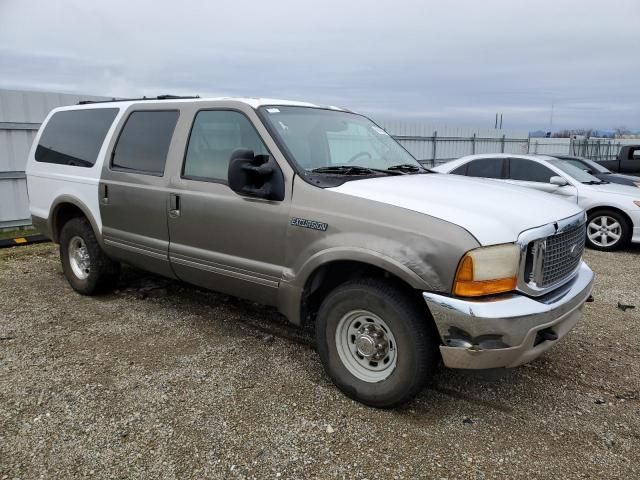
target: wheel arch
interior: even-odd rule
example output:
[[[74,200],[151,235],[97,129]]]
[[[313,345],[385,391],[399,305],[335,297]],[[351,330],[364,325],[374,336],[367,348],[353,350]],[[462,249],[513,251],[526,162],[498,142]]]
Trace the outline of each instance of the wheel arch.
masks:
[[[622,216],[627,224],[628,229],[633,229],[633,222],[630,216],[623,210],[617,207],[609,205],[596,205],[598,206],[593,206],[588,209],[586,213],[587,213],[588,218],[592,216],[592,214],[601,211],[612,211]]]
[[[97,222],[90,210],[82,201],[75,197],[70,195],[60,195],[53,203],[50,211],[49,218],[48,227],[52,241],[59,244],[60,233],[65,223],[72,218],[79,217],[83,217],[88,220],[101,247],[104,247]]]
[[[592,244],[592,248],[600,249],[615,250],[629,243],[633,237],[634,224],[630,216],[623,210],[614,206],[606,205],[591,206],[587,211],[587,225],[589,224],[591,218],[599,212],[610,212],[619,215],[622,219],[626,227],[626,236],[623,236],[614,246],[609,248],[605,247],[599,248],[598,245]],[[587,242],[588,246],[591,239],[588,237],[589,231],[587,226]]]
[[[279,309],[294,324],[301,325],[314,320],[321,301],[329,292],[344,282],[357,278],[379,277],[387,279],[398,287],[411,293],[422,304],[420,291],[433,289],[426,282],[415,273],[397,261],[381,255],[372,255],[366,251],[355,251],[351,250],[348,255],[326,252],[320,258],[310,259],[292,282],[282,282],[280,287],[279,302]],[[428,308],[423,304],[426,313]]]

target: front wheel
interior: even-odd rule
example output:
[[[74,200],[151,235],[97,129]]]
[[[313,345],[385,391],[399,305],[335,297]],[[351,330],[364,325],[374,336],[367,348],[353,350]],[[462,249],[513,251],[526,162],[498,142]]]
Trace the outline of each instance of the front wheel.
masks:
[[[319,354],[327,373],[338,387],[349,397],[368,405],[380,408],[388,408],[400,405],[410,400],[421,391],[438,366],[439,358],[437,334],[425,309],[421,307],[413,296],[387,282],[373,279],[349,282],[337,288],[329,294],[320,307],[316,324],[316,335]]]
[[[626,219],[616,212],[611,210],[599,210],[589,214],[587,224],[587,246],[593,249],[604,251],[612,251],[622,247],[628,240],[630,236],[630,230]]]
[[[80,217],[75,217],[64,224],[60,234],[60,254],[63,271],[70,285],[78,292],[85,295],[93,295],[107,291],[115,287],[119,276],[120,265],[109,258],[102,250],[88,221]]]

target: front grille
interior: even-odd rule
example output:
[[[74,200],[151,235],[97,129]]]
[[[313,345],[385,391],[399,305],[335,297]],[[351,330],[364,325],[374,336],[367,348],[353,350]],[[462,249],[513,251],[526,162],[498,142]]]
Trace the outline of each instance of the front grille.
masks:
[[[582,223],[561,233],[548,237],[538,242],[544,242],[541,249],[541,257],[540,269],[537,273],[538,281],[536,282],[539,287],[546,287],[555,284],[559,282],[576,270],[580,262],[585,245],[586,229],[586,224]]]

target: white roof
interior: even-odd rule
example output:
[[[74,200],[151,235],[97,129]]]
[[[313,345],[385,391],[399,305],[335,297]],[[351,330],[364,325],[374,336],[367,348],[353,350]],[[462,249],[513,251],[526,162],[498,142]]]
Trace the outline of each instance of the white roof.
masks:
[[[555,160],[555,157],[544,155],[518,154],[505,153],[498,153],[494,154],[479,154],[463,156],[455,160],[449,161],[430,169],[443,173],[447,173],[461,165],[465,164],[473,160],[483,158],[520,158],[540,162],[551,160]]]
[[[127,107],[133,104],[160,104],[164,105],[168,103],[203,102],[226,102],[231,101],[244,103],[255,109],[267,105],[294,106],[320,108],[327,108],[342,111],[347,110],[339,107],[322,105],[306,102],[281,99],[252,97],[204,97],[200,98],[191,98],[157,99],[153,98],[145,99],[124,99],[120,101],[113,102],[115,106]],[[88,108],[97,108],[110,106],[111,102],[105,102],[89,103],[81,105],[75,105],[68,107],[63,107],[63,109]]]

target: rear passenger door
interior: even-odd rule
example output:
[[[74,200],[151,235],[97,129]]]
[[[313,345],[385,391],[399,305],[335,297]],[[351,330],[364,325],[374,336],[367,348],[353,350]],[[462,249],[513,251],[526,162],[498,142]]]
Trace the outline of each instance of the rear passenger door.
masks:
[[[451,171],[450,174],[462,175],[479,178],[498,179],[504,179],[504,158],[487,157],[489,158],[480,158],[473,160],[458,167]]]
[[[112,148],[110,160],[105,163],[99,189],[100,210],[102,219],[104,244],[108,254],[117,259],[166,276],[173,276],[168,257],[169,241],[167,219],[168,178],[165,174],[166,162],[179,114],[178,110],[159,110],[141,109],[129,113]]]

